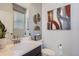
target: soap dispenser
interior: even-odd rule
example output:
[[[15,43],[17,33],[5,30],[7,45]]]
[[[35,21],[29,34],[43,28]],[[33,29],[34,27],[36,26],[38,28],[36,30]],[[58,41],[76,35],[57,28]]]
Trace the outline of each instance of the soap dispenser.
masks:
[[[63,56],[63,48],[62,44],[59,44],[58,47],[59,53],[58,51],[58,56]]]

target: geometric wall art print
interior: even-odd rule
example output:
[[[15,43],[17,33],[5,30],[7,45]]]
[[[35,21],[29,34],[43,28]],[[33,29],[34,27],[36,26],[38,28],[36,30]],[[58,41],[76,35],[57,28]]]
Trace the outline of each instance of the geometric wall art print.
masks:
[[[48,16],[47,29],[50,30],[70,30],[71,28],[71,5],[67,5],[63,7],[62,7],[52,10],[48,11]]]

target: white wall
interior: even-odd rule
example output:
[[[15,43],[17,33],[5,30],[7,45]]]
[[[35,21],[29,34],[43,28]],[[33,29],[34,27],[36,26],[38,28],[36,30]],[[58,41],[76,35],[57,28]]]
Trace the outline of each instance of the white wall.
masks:
[[[78,37],[79,33],[79,19],[78,21],[79,17],[78,15],[79,13],[78,12],[79,8],[79,4],[71,4],[71,11],[72,9],[71,14],[71,30],[47,30],[47,21],[48,17],[47,19],[48,15],[47,17],[47,11],[52,10],[56,8],[61,7],[66,5],[68,4],[54,4],[56,3],[52,4],[54,3],[50,4],[52,3],[48,3],[46,4],[42,4],[42,39],[44,40],[44,44],[46,48],[47,47],[51,49],[54,49],[56,52],[57,54],[58,49],[58,45],[61,43],[63,46],[64,51],[64,55],[79,55],[79,50],[78,52],[79,48],[79,38],[78,40],[79,36]]]
[[[72,47],[73,45],[73,52],[72,50],[73,54],[74,55],[75,55],[79,56],[79,19],[78,21],[79,17],[78,15],[79,13],[78,12],[79,8],[79,4],[75,4],[77,3],[73,4],[72,5],[72,19],[73,23],[72,21],[73,32],[74,38],[73,37],[73,42]],[[72,41],[71,40],[71,42],[72,42]]]
[[[35,25],[33,21],[33,18],[35,14],[39,13],[41,17],[42,9],[42,4],[40,3],[32,3],[29,8],[29,31],[32,35],[33,38],[35,34],[41,34],[41,31],[35,32],[34,29]],[[37,25],[41,26],[41,22]]]
[[[5,26],[7,30],[7,32],[12,33],[13,33],[13,15],[12,4],[8,3],[0,3],[0,19]]]

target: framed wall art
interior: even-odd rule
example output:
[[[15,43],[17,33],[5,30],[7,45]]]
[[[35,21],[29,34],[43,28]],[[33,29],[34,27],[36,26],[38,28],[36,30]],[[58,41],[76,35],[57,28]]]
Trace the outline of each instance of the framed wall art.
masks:
[[[71,28],[71,5],[67,5],[53,10],[48,11],[48,16],[47,29],[50,30],[70,30]]]

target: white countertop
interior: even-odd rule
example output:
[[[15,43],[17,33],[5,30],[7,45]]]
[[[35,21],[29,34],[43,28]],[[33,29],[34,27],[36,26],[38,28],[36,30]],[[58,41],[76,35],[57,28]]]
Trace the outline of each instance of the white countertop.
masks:
[[[20,56],[24,54],[29,52],[42,44],[42,42],[40,41],[27,40],[24,40],[24,41],[15,45],[14,44],[10,44],[6,45],[6,47],[4,49],[0,50],[0,56]]]

